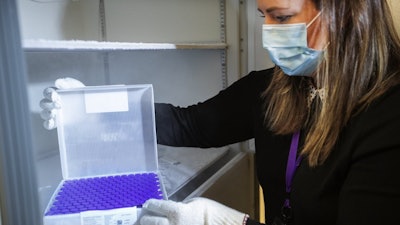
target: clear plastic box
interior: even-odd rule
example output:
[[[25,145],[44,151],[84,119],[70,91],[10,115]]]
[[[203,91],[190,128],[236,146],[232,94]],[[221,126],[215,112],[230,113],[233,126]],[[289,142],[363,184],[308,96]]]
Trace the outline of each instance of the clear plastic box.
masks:
[[[58,90],[62,107],[57,113],[58,137],[63,179],[51,199],[44,213],[44,225],[109,224],[133,224],[140,212],[141,205],[149,198],[167,199],[158,169],[157,145],[156,140],[153,90],[151,85],[116,85],[114,86],[95,86],[76,89]]]

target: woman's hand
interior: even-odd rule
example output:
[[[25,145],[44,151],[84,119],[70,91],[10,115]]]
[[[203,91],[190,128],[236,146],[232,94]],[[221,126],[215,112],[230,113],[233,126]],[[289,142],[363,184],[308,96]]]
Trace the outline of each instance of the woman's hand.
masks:
[[[55,87],[49,87],[44,89],[43,94],[44,98],[40,102],[39,104],[42,109],[40,114],[42,119],[44,120],[43,125],[45,129],[51,130],[57,127],[56,121],[55,119],[56,115],[56,111],[61,108],[60,99],[56,89],[64,89],[84,87],[86,86],[83,83],[73,78],[65,77],[67,78],[60,78],[55,81]]]
[[[142,215],[139,222],[140,225],[204,225],[208,224],[217,225],[244,225],[248,217],[248,215],[230,208],[215,201],[205,198],[194,198],[184,202],[176,202],[168,200],[164,200],[150,199],[143,204]]]

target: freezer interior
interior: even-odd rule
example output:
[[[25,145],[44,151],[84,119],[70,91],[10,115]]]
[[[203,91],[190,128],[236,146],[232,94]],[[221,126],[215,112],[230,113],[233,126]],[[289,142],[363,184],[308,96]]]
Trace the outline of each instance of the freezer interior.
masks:
[[[86,86],[152,84],[154,92],[154,102],[169,103],[183,107],[203,101],[213,96],[240,77],[241,69],[246,70],[239,58],[246,56],[241,51],[242,37],[238,36],[241,24],[238,11],[244,5],[234,1],[208,0],[203,1],[191,0],[186,1],[176,0],[160,1],[156,0],[138,1],[127,0],[109,1],[41,1],[19,0],[22,42],[28,77],[27,87],[32,131],[33,151],[36,164],[40,211],[44,212],[47,204],[63,178],[63,174],[58,146],[57,130],[46,131],[42,125],[43,121],[40,117],[39,101],[43,98],[42,93],[44,88],[54,85],[56,79],[62,77],[72,77],[82,81]],[[158,160],[160,176],[169,199],[180,201],[190,197],[203,196],[212,198],[237,209],[253,214],[254,204],[254,182],[252,158],[240,144],[207,149],[197,148],[180,148],[157,145]]]

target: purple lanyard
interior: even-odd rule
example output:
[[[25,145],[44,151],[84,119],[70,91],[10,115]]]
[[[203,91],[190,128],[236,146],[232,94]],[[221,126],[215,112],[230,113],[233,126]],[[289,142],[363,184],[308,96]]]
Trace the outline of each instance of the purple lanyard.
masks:
[[[302,157],[301,156],[297,157],[298,146],[300,133],[299,131],[293,134],[292,137],[290,149],[288,157],[286,172],[286,192],[288,195],[290,194],[291,190],[292,182],[294,174],[302,159]],[[285,200],[284,207],[290,208],[289,196]]]

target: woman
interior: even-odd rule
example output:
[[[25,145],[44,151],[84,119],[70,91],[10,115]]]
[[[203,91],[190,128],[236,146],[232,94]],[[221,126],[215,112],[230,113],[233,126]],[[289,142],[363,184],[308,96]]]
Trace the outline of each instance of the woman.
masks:
[[[263,42],[277,66],[274,70],[253,72],[206,102],[183,109],[178,109],[168,105],[157,107],[157,121],[158,141],[163,144],[200,146],[205,147],[225,145],[255,137],[257,171],[259,180],[264,192],[267,223],[317,225],[340,224],[400,224],[394,216],[400,209],[398,202],[400,198],[400,179],[393,173],[400,162],[400,143],[397,132],[400,127],[400,85],[400,42],[395,30],[387,3],[381,0],[313,0],[258,0],[258,8],[265,19]],[[300,130],[298,152],[302,160],[296,171],[286,171],[292,134]],[[290,49],[291,45],[300,46],[305,42],[299,38],[304,32],[304,27],[297,27],[296,22],[306,26],[308,49],[297,52],[298,49]],[[149,207],[154,211],[164,207],[154,207],[152,202]],[[296,172],[291,183],[290,174]],[[291,186],[286,188],[286,178]],[[196,207],[189,206],[193,211],[197,211]],[[176,125],[180,121],[184,128]],[[142,224],[146,225],[146,219],[142,219]],[[237,225],[241,217],[238,213]],[[248,225],[255,222],[248,220]]]
[[[272,69],[250,73],[214,97],[202,103],[185,108],[181,108],[166,104],[156,104],[157,139],[160,144],[178,146],[216,147],[255,138],[257,174],[264,193],[267,224],[324,225],[353,225],[400,224],[395,214],[400,211],[400,180],[395,172],[400,161],[400,139],[397,132],[400,127],[400,40],[395,30],[387,2],[383,0],[258,0],[258,8],[265,20],[263,28],[263,43],[277,67]],[[150,200],[144,204],[143,214],[139,221],[141,225],[162,224],[249,224],[259,224],[245,214],[208,199],[198,198],[181,203],[161,200]]]

